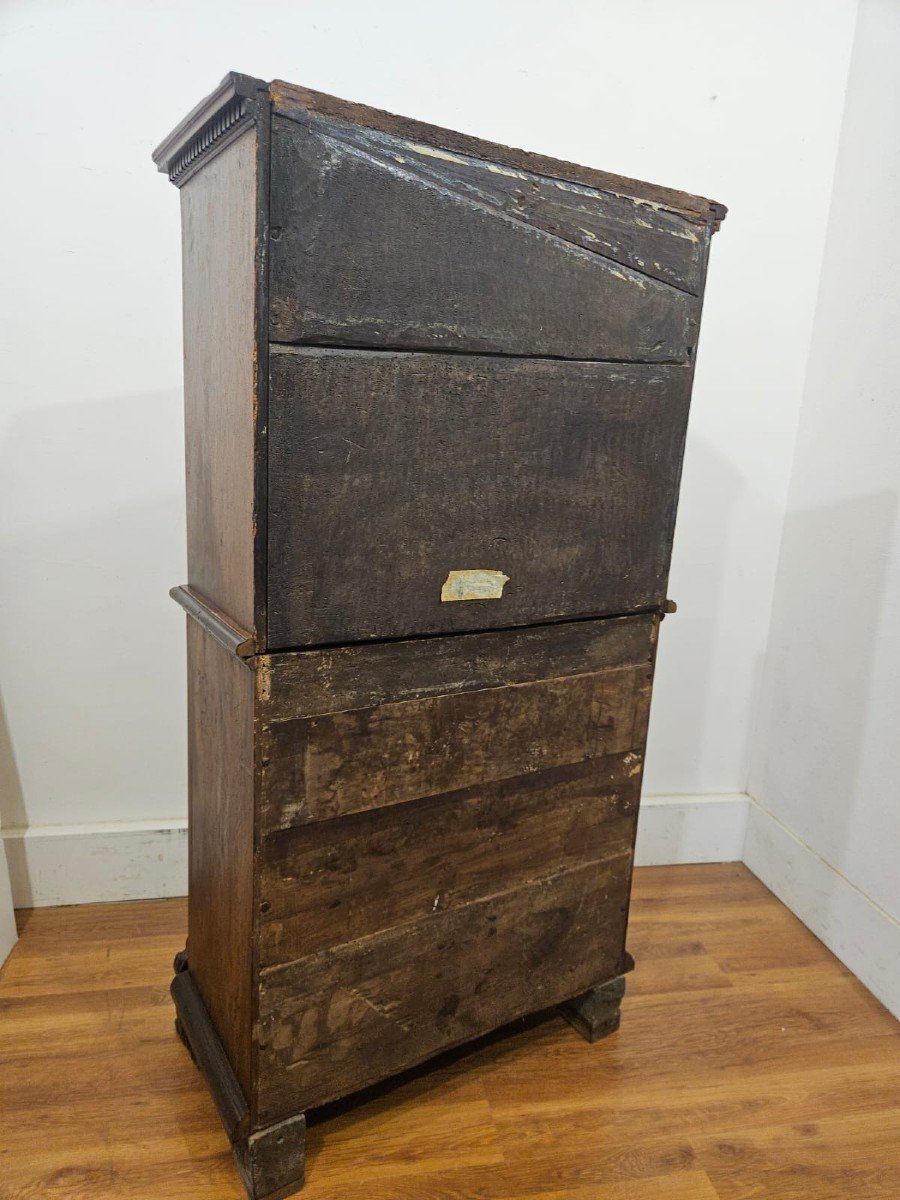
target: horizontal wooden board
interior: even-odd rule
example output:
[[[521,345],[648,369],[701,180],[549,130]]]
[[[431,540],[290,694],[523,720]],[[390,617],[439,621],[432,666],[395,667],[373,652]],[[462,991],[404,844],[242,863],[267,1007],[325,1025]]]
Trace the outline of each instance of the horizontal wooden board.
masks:
[[[261,1125],[354,1091],[525,1014],[557,1003],[619,974],[622,967],[629,877],[617,860],[586,865],[397,927],[262,973],[260,986],[256,1115]]]
[[[270,356],[268,646],[272,649],[509,626],[662,607],[665,597],[691,382],[689,367],[608,364],[458,355],[276,348]],[[509,578],[499,598],[446,603],[440,594],[450,571],[475,569],[500,571]]]
[[[306,127],[327,141],[393,171],[424,188],[429,187],[510,221],[522,223],[636,272],[697,296],[702,287],[708,238],[706,226],[654,204],[590,186],[486,160],[458,151],[449,151],[381,131],[310,116]]]
[[[702,226],[723,220],[727,211],[724,205],[710,199],[591,167],[504,145],[340,98],[277,79],[268,86],[277,113],[302,121],[324,118],[339,122],[346,129],[359,127],[392,135],[406,141],[559,180],[575,182],[661,210],[678,214]]]
[[[300,827],[263,841],[260,851],[260,894],[259,959],[261,968],[282,964],[451,907],[592,861],[618,858],[623,872],[630,867],[643,758],[640,752],[630,752],[462,790],[408,804],[400,817],[388,808],[360,813],[337,822],[321,822]]]
[[[270,321],[272,341],[321,344],[474,351],[638,362],[687,361],[698,334],[699,292],[710,230],[675,214],[586,187],[543,178],[321,117],[287,118],[273,117],[271,210]]]
[[[644,663],[607,671],[404,701],[277,724],[267,733],[260,802],[263,833],[296,825],[409,802],[420,798],[627,751],[640,744],[649,703],[653,667]]]
[[[564,765],[633,751],[643,754],[659,620],[656,614],[445,638],[348,647],[261,657],[257,665],[257,723],[260,741],[259,817],[262,836],[315,821],[394,805]]]
[[[256,662],[259,719],[264,727],[307,717],[439,694],[496,687],[653,661],[660,618],[652,614],[459,635],[441,639],[422,639],[327,648],[258,656]]]

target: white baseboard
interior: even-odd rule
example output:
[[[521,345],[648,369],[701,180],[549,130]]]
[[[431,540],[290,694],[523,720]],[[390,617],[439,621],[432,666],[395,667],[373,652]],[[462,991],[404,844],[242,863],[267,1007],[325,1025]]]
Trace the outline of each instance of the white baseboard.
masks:
[[[187,892],[187,837],[185,820],[42,827],[2,830],[15,907],[35,907],[178,896]],[[642,801],[636,857],[639,866],[740,860],[748,798],[741,795],[648,797]]]
[[[41,827],[2,830],[15,907],[19,908],[140,899],[185,895],[187,891],[187,821],[186,820]]]
[[[743,859],[748,867],[851,971],[894,1015],[900,1017],[900,924],[848,880],[835,868],[754,800],[750,800]]]
[[[644,796],[641,802],[635,861],[638,866],[741,861],[750,798],[744,793],[714,795]]]

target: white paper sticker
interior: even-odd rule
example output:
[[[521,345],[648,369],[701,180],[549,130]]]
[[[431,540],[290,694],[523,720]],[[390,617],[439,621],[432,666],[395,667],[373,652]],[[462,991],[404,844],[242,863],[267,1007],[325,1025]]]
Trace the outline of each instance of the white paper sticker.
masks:
[[[492,570],[451,570],[441,590],[441,601],[460,601],[498,599],[502,597],[503,588],[509,577],[500,571]]]

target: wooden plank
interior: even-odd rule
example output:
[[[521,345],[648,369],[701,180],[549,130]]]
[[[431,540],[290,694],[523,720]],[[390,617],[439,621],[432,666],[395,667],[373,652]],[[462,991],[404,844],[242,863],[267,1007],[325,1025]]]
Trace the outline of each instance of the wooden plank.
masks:
[[[265,840],[260,848],[260,967],[278,965],[466,902],[589,861],[619,859],[623,873],[629,871],[639,799],[640,754],[629,752],[600,760],[472,788],[406,805],[401,821],[389,808],[358,814],[336,823],[314,823]]]
[[[260,801],[263,834],[296,825],[399,804],[468,787],[642,748],[653,670],[644,664],[610,671],[413,700],[279,724],[266,737]]]
[[[336,144],[422,187],[429,186],[515,222],[522,223],[656,280],[698,296],[701,291],[708,243],[706,227],[654,204],[558,178],[508,166],[468,154],[438,149],[428,144],[340,121],[311,115],[300,119],[308,134],[318,136],[332,149]]]
[[[434,640],[413,640],[308,650],[301,653],[264,655],[256,660],[260,722],[264,727],[316,715],[375,706],[382,703],[484,688],[494,688],[564,675],[595,672],[654,660],[660,618],[653,614],[479,633]]]
[[[359,1089],[522,1015],[548,1007],[618,974],[623,961],[628,879],[616,860],[591,864],[356,941],[262,973],[259,1000],[257,1111],[259,1120],[272,1121]]]
[[[251,1043],[254,805],[253,759],[254,673],[241,660],[224,648],[191,618],[188,622],[189,910],[188,944],[192,978],[245,1095],[251,1094]]]
[[[296,120],[306,120],[311,114],[382,132],[407,140],[554,178],[579,183],[683,215],[704,225],[710,220],[721,221],[728,210],[721,203],[688,193],[506,146],[349,101],[277,79],[268,86],[276,112]]]
[[[271,356],[271,405],[269,441],[269,648],[281,648],[498,627],[662,608],[665,598],[690,393],[688,367],[618,365],[472,356],[275,348]],[[510,578],[500,599],[446,603],[440,594],[451,569],[498,569]]]
[[[254,599],[254,425],[256,404],[255,319],[257,200],[257,133],[251,125],[181,188],[184,313],[184,361],[188,563],[189,585],[246,630],[257,630]]]
[[[574,228],[588,230],[569,240],[573,214],[541,205],[537,225],[524,205],[472,190],[473,161],[434,156],[428,170],[418,170],[425,157],[419,149],[383,135],[377,143],[356,130],[346,139],[339,126],[293,120],[273,117],[270,287],[270,327],[272,341],[339,345],[451,350],[637,362],[686,362],[696,341],[700,310],[697,298],[630,266],[595,253],[607,226],[598,207]],[[631,252],[618,257],[661,262],[657,232],[644,217],[648,230],[631,221]],[[709,232],[669,216],[678,227],[668,240],[694,243],[698,251],[691,286],[698,287]],[[591,192],[584,188],[578,198],[591,207]],[[435,163],[440,161],[442,178],[434,178]],[[520,181],[535,195],[530,178]]]

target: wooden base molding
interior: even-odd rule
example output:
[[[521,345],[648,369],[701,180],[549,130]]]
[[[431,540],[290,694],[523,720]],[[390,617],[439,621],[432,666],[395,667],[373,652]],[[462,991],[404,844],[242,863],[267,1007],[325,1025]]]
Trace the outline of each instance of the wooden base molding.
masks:
[[[305,1114],[301,1113],[262,1129],[249,1132],[249,1107],[190,973],[186,950],[175,956],[171,992],[176,1008],[176,1032],[205,1078],[232,1146],[234,1158],[251,1200],[281,1200],[302,1188],[305,1180]]]

